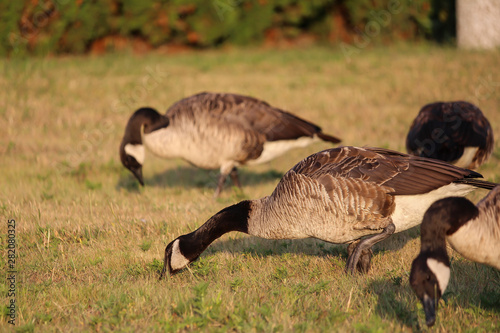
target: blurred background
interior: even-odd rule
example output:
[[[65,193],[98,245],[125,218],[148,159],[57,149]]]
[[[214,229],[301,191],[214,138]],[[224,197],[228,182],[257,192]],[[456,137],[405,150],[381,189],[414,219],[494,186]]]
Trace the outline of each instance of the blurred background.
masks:
[[[200,49],[255,45],[277,46],[321,44],[338,45],[345,52],[352,52],[349,46],[364,47],[370,44],[386,44],[404,41],[417,42],[427,40],[454,45],[457,41],[457,18],[459,22],[458,44],[462,46],[494,47],[500,44],[499,10],[500,2],[493,0],[424,0],[316,0],[308,1],[286,0],[125,0],[86,1],[82,0],[24,0],[19,1],[1,1],[0,6],[0,55],[9,56],[72,54],[97,54],[128,49],[141,53],[156,50],[171,52],[186,49]]]

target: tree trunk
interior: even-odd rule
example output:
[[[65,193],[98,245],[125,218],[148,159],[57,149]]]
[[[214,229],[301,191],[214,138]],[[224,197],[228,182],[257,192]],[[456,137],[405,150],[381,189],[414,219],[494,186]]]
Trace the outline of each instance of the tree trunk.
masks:
[[[467,48],[490,49],[500,46],[500,0],[457,0],[457,42],[459,48]]]

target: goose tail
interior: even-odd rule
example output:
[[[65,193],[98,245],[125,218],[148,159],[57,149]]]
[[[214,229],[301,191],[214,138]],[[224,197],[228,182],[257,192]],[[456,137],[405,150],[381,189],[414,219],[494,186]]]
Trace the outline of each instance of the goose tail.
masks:
[[[321,132],[317,132],[319,133],[316,133],[318,137],[324,141],[330,142],[333,143],[340,143],[341,141],[340,139],[330,135]]]
[[[499,185],[499,184],[487,181],[481,180],[474,178],[466,178],[455,181],[454,182],[464,184],[471,185],[475,187],[488,190],[492,190],[495,186]]]

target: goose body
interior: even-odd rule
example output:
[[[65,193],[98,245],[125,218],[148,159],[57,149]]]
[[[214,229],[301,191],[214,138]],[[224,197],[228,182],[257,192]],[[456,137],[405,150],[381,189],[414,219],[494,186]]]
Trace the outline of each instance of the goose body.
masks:
[[[334,143],[341,142],[337,138],[324,134],[318,126],[277,108],[271,106],[265,102],[251,97],[233,94],[201,93],[181,100],[170,107],[164,115],[160,115],[155,109],[143,108],[138,110],[130,117],[120,148],[120,154],[123,165],[131,170],[141,184],[143,184],[142,169],[145,148],[161,158],[181,158],[200,168],[209,169],[220,169],[221,177],[216,191],[217,195],[221,190],[227,175],[231,174],[234,182],[239,186],[236,168],[241,165],[263,163],[285,153],[293,148],[306,146],[319,139]]]
[[[410,278],[411,286],[423,304],[426,316],[426,321],[429,326],[433,325],[435,321],[436,306],[441,296],[445,292],[450,276],[450,263],[446,248],[446,239],[455,250],[468,259],[500,269],[500,185],[495,187],[492,191],[475,206],[471,201],[461,197],[451,197],[442,199],[433,203],[424,216],[421,227],[421,251],[417,258],[413,261]]]
[[[434,200],[451,195],[464,195],[477,187],[492,188],[494,184],[475,179],[482,176],[478,173],[457,167],[441,161],[412,156],[380,148],[341,147],[316,153],[301,161],[285,174],[271,195],[257,200],[243,201],[220,211],[194,232],[179,237],[167,246],[165,252],[165,263],[162,275],[168,270],[173,274],[194,260],[216,239],[229,231],[237,231],[268,239],[282,239],[315,238],[334,243],[349,243],[353,245],[346,269],[352,273],[356,267],[361,271],[368,272],[372,245],[388,237],[396,231],[402,231],[419,224],[425,211]]]
[[[492,153],[494,140],[490,124],[479,108],[470,103],[462,101],[455,102],[439,102],[426,105],[422,108],[410,127],[406,141],[406,145],[408,153],[418,156],[428,157],[443,160],[464,168],[475,169],[485,162]]]

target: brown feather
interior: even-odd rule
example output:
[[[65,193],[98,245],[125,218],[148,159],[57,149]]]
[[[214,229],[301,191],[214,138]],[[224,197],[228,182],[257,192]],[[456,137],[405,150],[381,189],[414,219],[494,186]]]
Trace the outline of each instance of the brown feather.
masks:
[[[478,107],[470,103],[462,101],[454,102],[438,102],[426,105],[421,110],[411,125],[406,141],[407,150],[410,154],[438,159],[452,163],[458,160],[462,155],[466,147],[480,147],[467,168],[475,169],[489,158],[493,150],[494,139],[491,125]]]
[[[318,178],[325,173],[337,177],[360,179],[378,185],[383,185],[391,190],[392,195],[411,195],[422,194],[467,177],[480,177],[480,175],[472,171],[454,166],[441,161],[409,155],[390,150],[379,148],[371,148],[341,147],[323,151],[310,156],[297,164],[292,170],[296,173],[303,174],[313,178]]]
[[[338,138],[322,133],[320,127],[283,110],[271,106],[266,102],[252,97],[233,94],[212,93],[204,92],[181,100],[170,107],[167,112],[168,118],[183,117],[189,117],[194,119],[195,115],[204,112],[209,113],[212,117],[216,118],[223,124],[225,122],[238,124],[245,128],[261,133],[265,136],[267,141],[287,140],[294,139],[305,136],[310,137],[316,134],[323,140],[335,143],[341,142]]]

